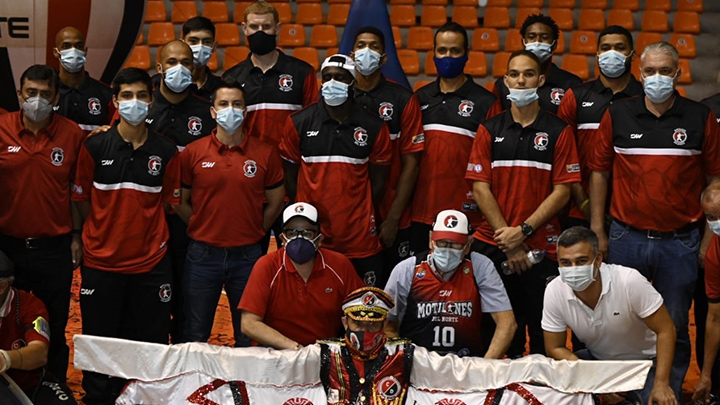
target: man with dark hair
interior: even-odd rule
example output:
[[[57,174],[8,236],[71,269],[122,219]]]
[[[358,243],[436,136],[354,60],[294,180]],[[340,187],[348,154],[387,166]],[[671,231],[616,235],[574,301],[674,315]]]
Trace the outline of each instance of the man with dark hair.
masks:
[[[114,100],[121,120],[108,131],[92,136],[85,141],[79,156],[73,199],[86,219],[83,231],[84,257],[80,302],[82,315],[83,333],[93,335],[167,344],[170,324],[170,309],[172,297],[172,271],[167,253],[168,230],[164,210],[165,204],[179,205],[180,199],[180,165],[176,157],[177,147],[173,142],[147,128],[145,119],[153,99],[151,79],[146,72],[135,68],[120,70],[113,82]],[[84,372],[83,387],[86,393],[84,404],[109,404],[115,401],[126,381],[92,372]]]
[[[601,395],[604,404],[631,403],[673,405],[678,404],[670,384],[676,332],[675,327],[661,296],[639,272],[631,268],[603,263],[604,256],[598,249],[598,241],[596,235],[586,227],[573,227],[563,232],[558,240],[559,276],[549,283],[545,292],[542,325],[544,332],[547,355],[557,360],[653,360],[654,364],[647,377],[645,386],[640,392],[606,394]],[[573,353],[566,346],[568,327],[588,348]]]
[[[410,254],[410,200],[418,177],[420,156],[424,146],[424,136],[422,126],[422,119],[417,98],[410,90],[385,78],[380,69],[387,60],[385,52],[385,39],[383,33],[377,27],[367,26],[359,29],[355,38],[354,49],[350,56],[354,59],[357,74],[354,89],[355,100],[369,111],[378,115],[389,127],[392,152],[390,174],[379,210],[379,236],[384,248],[384,266],[388,271]]]
[[[524,45],[526,50],[532,52],[539,60],[541,64],[540,72],[545,78],[544,84],[539,87],[537,92],[542,109],[556,114],[562,98],[567,90],[571,87],[582,83],[581,79],[575,75],[560,68],[552,62],[552,54],[556,49],[560,33],[557,25],[551,17],[540,14],[535,14],[527,17],[520,30]],[[503,78],[499,78],[494,82],[493,91],[501,102],[503,110],[509,109],[511,104],[508,98],[509,91],[505,84]]]
[[[479,225],[482,215],[472,197],[472,186],[464,177],[473,139],[480,123],[500,110],[495,97],[483,87],[475,83],[469,75],[464,74],[464,68],[468,58],[469,45],[466,30],[457,23],[447,23],[436,30],[433,51],[438,74],[437,80],[423,87],[416,93],[421,108],[425,145],[411,210],[411,251],[418,253],[426,250],[429,245],[428,236],[437,213],[446,209],[453,209],[463,212],[468,218],[472,227]]]
[[[567,225],[580,225],[589,227],[590,211],[588,192],[590,170],[587,166],[597,130],[604,113],[613,102],[628,97],[639,96],[643,94],[642,86],[631,73],[631,64],[634,57],[632,34],[621,26],[608,26],[599,33],[597,48],[597,59],[601,75],[598,78],[573,87],[566,92],[558,110],[558,116],[569,124],[576,132],[582,182],[573,184],[572,189],[572,203]]]
[[[75,122],[84,130],[89,132],[109,123],[115,111],[112,101],[112,91],[107,85],[90,77],[84,68],[86,62],[87,46],[83,33],[74,27],[65,27],[58,32],[55,38],[55,47],[52,54],[60,61],[59,74],[61,83],[59,87],[60,100],[55,108],[57,112]]]
[[[510,357],[522,356],[525,349],[526,325],[530,339],[530,352],[544,354],[542,330],[540,326],[543,295],[547,281],[557,275],[556,244],[560,229],[557,213],[569,202],[571,184],[580,181],[579,166],[572,128],[553,114],[541,109],[538,100],[537,89],[542,86],[544,81],[539,60],[532,52],[521,50],[511,54],[504,82],[510,92],[511,108],[479,125],[467,168],[466,179],[473,181],[473,195],[484,216],[483,223],[476,229],[473,250],[490,258],[499,271],[505,261],[509,269],[501,274],[519,325],[508,353]],[[533,264],[527,255],[532,248],[546,251],[543,260]]]
[[[182,202],[174,208],[180,218],[188,224],[187,233],[191,241],[188,248],[183,285],[185,315],[184,338],[188,341],[206,342],[210,335],[219,298],[223,288],[227,294],[231,310],[236,347],[250,346],[251,341],[241,334],[241,317],[237,307],[254,264],[263,255],[259,243],[282,210],[284,197],[282,162],[274,147],[246,134],[242,125],[246,108],[242,87],[238,82],[222,84],[215,90],[211,112],[218,125],[211,135],[188,145],[180,156],[182,171]]]
[[[16,288],[33,292],[45,305],[50,315],[50,331],[53,336],[49,352],[48,371],[61,381],[65,381],[69,358],[69,349],[66,343],[65,332],[68,316],[73,269],[80,264],[82,253],[80,234],[83,220],[70,200],[77,159],[85,134],[76,123],[52,112],[59,99],[59,77],[52,68],[36,64],[23,72],[17,94],[21,111],[0,115],[0,196],[0,246],[16,264]]]

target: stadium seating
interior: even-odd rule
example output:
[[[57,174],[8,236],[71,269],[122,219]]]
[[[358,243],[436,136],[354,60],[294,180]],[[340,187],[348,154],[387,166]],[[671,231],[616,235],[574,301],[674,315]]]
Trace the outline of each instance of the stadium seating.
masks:
[[[702,0],[678,0],[677,11],[690,11],[699,13],[703,13],[703,4]]]
[[[483,19],[483,26],[487,28],[495,28],[502,29],[510,27],[510,16],[508,8],[496,7],[485,7],[485,13]]]
[[[240,28],[237,24],[233,23],[217,23],[216,26],[216,41],[219,46],[234,46],[240,44]]]
[[[135,67],[140,69],[147,70],[151,68],[151,63],[150,54],[148,46],[142,45],[136,45],[133,49],[130,55],[126,61],[123,67]]]
[[[415,12],[415,7],[411,5],[393,5],[390,15],[391,23],[394,26],[404,27],[408,27],[416,25],[417,18]]]
[[[671,11],[671,0],[645,0],[645,10],[660,10],[666,12]]]
[[[643,15],[642,22],[642,31],[649,32],[658,32],[663,33],[668,31],[667,13],[665,11],[657,10],[646,10]]]
[[[584,81],[588,79],[590,75],[589,72],[589,65],[587,57],[584,55],[579,55],[569,54],[564,56],[563,57],[561,67],[563,69],[569,71],[573,73],[579,77]]]
[[[236,4],[235,2],[235,7],[233,13],[233,21],[239,24],[244,21],[244,12],[247,7],[251,4],[253,3],[250,2],[237,2]]]
[[[414,76],[420,74],[420,68],[419,57],[417,51],[409,49],[402,49],[398,51],[398,57],[403,70],[406,75]]]
[[[607,0],[581,0],[581,8],[588,9],[600,9],[605,10],[607,7]]]
[[[569,8],[550,8],[548,13],[551,18],[555,21],[561,31],[571,31],[574,27],[573,11]]]
[[[499,52],[494,55],[492,71],[492,76],[495,78],[501,77],[505,75],[507,71],[507,65],[509,60],[510,52]]]
[[[248,56],[250,52],[247,47],[241,47],[231,47],[225,48],[223,63],[223,70],[227,70],[239,63],[245,60]]]
[[[635,51],[638,56],[642,53],[643,49],[648,45],[652,43],[657,42],[662,40],[662,36],[658,33],[646,32],[642,32],[638,34],[638,35],[635,41]]]
[[[344,25],[346,21],[349,12],[350,6],[349,4],[330,4],[327,16],[327,23],[338,26]]]
[[[640,8],[639,0],[624,0],[620,1],[613,1],[613,9],[625,9],[633,11],[638,11]]]
[[[433,5],[429,5],[427,6],[423,6],[421,14],[421,25],[425,26],[434,27],[439,27],[443,25],[447,22],[447,14],[446,7]],[[473,8],[473,15],[475,11]]]
[[[700,34],[700,25],[699,16],[696,12],[682,11],[678,11],[675,15],[673,22],[673,32],[683,33]]]
[[[167,20],[165,5],[163,1],[156,1],[152,0],[147,2],[146,7],[144,21],[147,22],[163,22]]]
[[[306,62],[312,66],[317,71],[320,65],[318,54],[318,50],[313,47],[298,47],[293,50],[293,56]],[[311,4],[309,3],[302,3],[305,4]]]
[[[336,27],[333,25],[324,25],[315,25],[312,29],[311,37],[310,42],[310,46],[318,48],[325,48],[334,47],[338,45],[338,39]]]
[[[580,12],[578,23],[578,29],[580,30],[601,31],[605,26],[604,15],[604,11],[600,9],[587,9],[583,8]]]
[[[574,8],[576,5],[576,0],[550,0],[550,8]]]
[[[525,8],[529,7],[536,8],[542,8],[544,4],[544,0],[518,0],[517,3],[517,7],[521,7]]]
[[[476,51],[470,51],[468,55],[468,61],[466,65],[465,72],[475,77],[483,77],[487,75],[487,68],[486,57],[484,52]]]
[[[596,34],[591,31],[574,31],[572,34],[570,46],[570,52],[574,54],[579,54],[592,55],[596,54],[597,44]]]
[[[150,24],[148,36],[148,45],[153,46],[158,46],[163,45],[171,40],[176,39],[174,27],[172,23],[168,22],[156,22]]]
[[[534,14],[540,14],[542,11],[538,8],[518,8],[516,13],[515,22],[515,28],[521,28],[522,25],[527,17]]]
[[[630,31],[634,31],[634,21],[632,11],[628,9],[618,9],[612,8],[608,13],[607,25],[618,25],[627,29]]]
[[[174,23],[180,24],[190,18],[197,16],[198,14],[197,6],[195,1],[176,1],[172,3],[171,22]]]
[[[434,53],[432,52],[427,52],[426,55],[424,67],[424,71],[425,75],[430,76],[437,76],[437,71],[436,67],[434,63]]]
[[[696,58],[696,52],[695,39],[693,35],[689,34],[681,34],[675,33],[671,35],[669,42],[674,45],[677,49],[680,57],[685,58]]]
[[[519,29],[508,29],[507,32],[505,44],[504,49],[505,51],[512,52],[518,50],[525,49],[522,41],[522,37]]]
[[[229,22],[229,14],[227,6],[225,2],[206,2],[204,5],[202,15],[215,23],[225,22]]]
[[[478,51],[492,52],[496,52],[500,50],[499,35],[497,30],[493,28],[476,28],[474,31],[472,41],[472,49]]]
[[[393,26],[392,29],[393,36],[396,49],[401,49],[402,47],[402,36],[400,28],[396,26]]]
[[[415,50],[431,50],[433,47],[434,31],[429,27],[425,27],[421,26],[419,27],[410,27],[408,31],[407,42],[407,48]]]
[[[478,26],[478,16],[475,8],[468,6],[455,6],[453,12],[452,21],[457,23],[467,29],[472,29]]]
[[[322,24],[323,20],[323,15],[321,5],[318,3],[302,3],[298,5],[297,12],[295,19],[295,23],[306,25]]]
[[[305,31],[303,26],[299,24],[282,24],[278,33],[278,46],[283,47],[300,47],[305,45],[306,41]]]

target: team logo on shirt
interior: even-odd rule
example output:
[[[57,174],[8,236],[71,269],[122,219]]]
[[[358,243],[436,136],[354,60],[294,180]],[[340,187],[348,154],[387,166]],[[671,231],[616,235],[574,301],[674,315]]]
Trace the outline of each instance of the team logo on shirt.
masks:
[[[398,255],[401,259],[402,258],[408,257],[410,250],[409,245],[409,241],[404,241],[399,244],[398,249]]]
[[[159,289],[159,297],[161,302],[166,303],[171,301],[172,291],[171,285],[167,283],[166,284],[162,284]]]
[[[243,171],[245,176],[249,178],[253,178],[256,175],[257,171],[257,165],[255,161],[253,160],[246,160],[243,166]]]
[[[286,92],[292,91],[293,82],[293,78],[292,75],[287,74],[283,74],[279,76],[279,82],[278,80],[279,88],[280,90]]]
[[[162,160],[159,156],[155,155],[153,155],[149,157],[148,166],[148,173],[154,176],[155,176],[159,175],[162,167]]]
[[[391,121],[392,117],[394,111],[393,104],[392,104],[388,102],[382,102],[379,107],[379,111],[380,118],[381,118],[386,121]]]
[[[378,382],[377,386],[378,392],[381,397],[386,400],[392,400],[396,398],[400,395],[401,391],[401,385],[399,381],[393,376],[388,376],[383,378]]]
[[[673,141],[676,145],[681,146],[685,145],[685,144],[687,140],[687,134],[685,129],[681,128],[677,128],[674,130],[673,137]]]
[[[565,90],[561,88],[553,88],[551,91],[550,98],[551,96],[551,102],[555,105],[559,105],[565,93]]]
[[[364,284],[367,286],[374,286],[376,282],[376,276],[374,271],[370,271],[370,272],[365,273],[363,280]]]
[[[459,105],[458,108],[458,114],[463,117],[470,117],[474,109],[474,102],[473,102],[469,100],[462,100]]]
[[[543,151],[547,150],[547,147],[549,142],[549,138],[548,134],[543,132],[538,132],[540,133],[536,133],[536,135],[534,139],[534,148],[539,151]]]
[[[468,163],[467,170],[468,171],[473,171],[477,173],[483,172],[482,171],[482,165],[478,164]],[[467,193],[469,194],[468,198],[473,198],[472,196],[472,192]]]
[[[283,405],[315,405],[311,401],[305,398],[301,398],[297,397],[299,398],[292,398],[284,402]]]
[[[367,132],[364,128],[360,127],[356,127],[354,130],[353,139],[354,137],[354,143],[358,146],[363,147],[367,145],[368,140],[368,136]]]
[[[449,399],[445,398],[438,401],[433,405],[466,405],[466,403],[458,399]]]
[[[51,150],[50,158],[51,162],[54,166],[61,166],[64,160],[64,152],[62,148],[56,147]]]
[[[100,115],[101,113],[102,105],[99,99],[94,97],[92,97],[88,99],[88,109],[90,114],[93,115]]]
[[[445,218],[444,223],[445,227],[450,229],[455,228],[458,224],[459,222],[457,217],[453,215],[449,215],[449,216]]]
[[[187,126],[188,128],[188,133],[194,136],[197,136],[201,134],[202,126],[203,128],[202,119],[196,116],[192,116],[190,117],[189,117]]]

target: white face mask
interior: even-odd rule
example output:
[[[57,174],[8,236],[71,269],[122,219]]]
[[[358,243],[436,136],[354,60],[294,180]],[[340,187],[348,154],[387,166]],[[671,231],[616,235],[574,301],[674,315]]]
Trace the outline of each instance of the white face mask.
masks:
[[[654,103],[661,103],[669,99],[674,92],[674,80],[675,76],[666,76],[658,74],[650,76],[644,76],[644,91],[648,98]]]
[[[509,89],[509,93],[506,98],[513,103],[518,107],[522,107],[526,106],[530,104],[539,98],[537,94],[537,88],[523,89]]]
[[[349,84],[344,83],[333,79],[322,84],[321,93],[326,104],[333,107],[341,105],[347,101],[349,93]]]
[[[84,66],[86,62],[86,55],[83,51],[73,47],[73,48],[58,51],[60,54],[60,62],[65,69],[66,70],[71,73],[76,73],[80,71]]]
[[[585,291],[594,280],[595,282],[594,272],[594,259],[593,262],[589,264],[581,266],[577,266],[559,267],[560,279],[575,291]]]
[[[181,93],[185,91],[192,82],[192,72],[184,66],[179,64],[167,69],[164,73],[164,81],[167,87],[174,93]]]
[[[214,48],[201,44],[196,45],[191,45],[190,47],[193,53],[193,58],[195,66],[204,67],[208,62],[211,57]]]
[[[711,231],[715,234],[719,236],[720,236],[720,220],[710,221],[708,219],[708,225]]]
[[[533,53],[539,59],[542,64],[549,59],[552,55],[552,44],[548,44],[543,42],[533,42],[531,43],[525,43],[524,45],[526,50]]]
[[[382,56],[377,52],[367,47],[356,51],[354,55],[355,67],[363,76],[368,76],[374,73],[380,66],[380,60]]]
[[[435,247],[432,254],[433,264],[438,271],[445,273],[455,270],[462,262],[464,258],[464,249],[455,249],[448,247],[443,248],[439,247]]]
[[[26,99],[22,105],[23,112],[26,118],[33,122],[39,122],[43,121],[49,117],[53,111],[53,105],[47,100],[39,96],[35,96]]]
[[[130,100],[123,100],[118,102],[118,113],[125,121],[131,125],[136,126],[144,122],[149,110],[149,103],[136,99],[132,99]]]

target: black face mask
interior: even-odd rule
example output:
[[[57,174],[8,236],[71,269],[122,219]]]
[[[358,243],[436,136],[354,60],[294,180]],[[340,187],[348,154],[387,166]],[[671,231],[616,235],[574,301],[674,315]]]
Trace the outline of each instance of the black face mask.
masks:
[[[251,52],[256,55],[264,55],[269,53],[276,49],[276,35],[269,35],[263,31],[259,31],[247,37],[249,43],[249,47]]]

